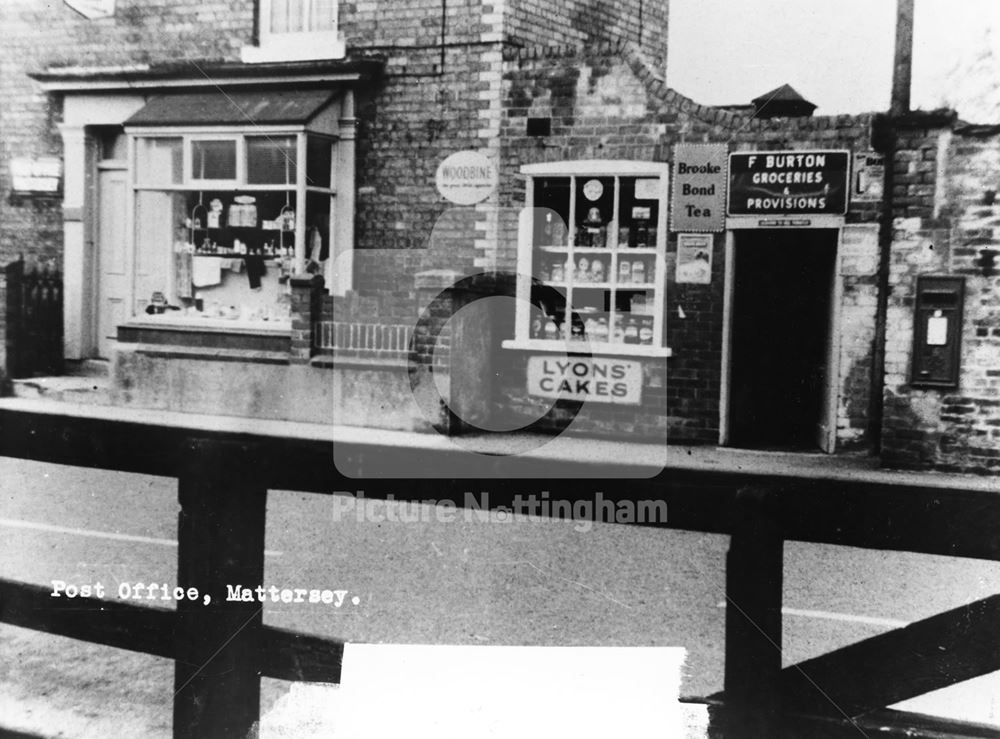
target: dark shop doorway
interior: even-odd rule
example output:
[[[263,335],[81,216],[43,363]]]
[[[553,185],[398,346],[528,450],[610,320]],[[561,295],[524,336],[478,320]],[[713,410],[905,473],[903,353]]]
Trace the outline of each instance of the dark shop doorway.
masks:
[[[749,448],[832,452],[836,402],[830,403],[834,346],[833,325],[834,270],[838,232],[834,229],[802,230],[743,230],[735,232],[735,251],[731,343],[729,437],[730,445]]]

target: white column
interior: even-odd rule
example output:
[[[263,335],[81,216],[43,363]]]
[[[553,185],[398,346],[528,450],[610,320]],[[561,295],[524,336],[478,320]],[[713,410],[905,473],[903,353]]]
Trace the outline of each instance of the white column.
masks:
[[[93,243],[86,233],[84,216],[86,204],[87,176],[88,167],[85,128],[81,125],[61,124],[59,128],[63,143],[63,186],[64,190],[63,211],[64,250],[63,269],[64,356],[69,359],[83,359],[90,355],[91,348],[91,306]]]
[[[341,115],[339,122],[340,138],[336,145],[335,184],[336,196],[334,201],[336,233],[331,235],[333,273],[327,281],[333,295],[343,295],[352,288],[355,239],[354,223],[355,215],[356,174],[355,170],[356,122],[354,107],[354,94],[352,90],[346,90],[343,97]]]

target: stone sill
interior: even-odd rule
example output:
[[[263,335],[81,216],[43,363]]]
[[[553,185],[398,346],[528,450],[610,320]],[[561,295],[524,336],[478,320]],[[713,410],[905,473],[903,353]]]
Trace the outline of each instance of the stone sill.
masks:
[[[260,350],[235,349],[170,345],[166,344],[126,343],[119,343],[116,351],[137,353],[144,356],[171,359],[195,359],[205,361],[213,361],[284,365],[290,364],[288,353]]]
[[[228,321],[223,319],[149,320],[138,319],[119,325],[117,333],[119,344],[157,345],[190,349],[199,352],[208,352],[216,350],[262,352],[288,355],[291,351],[292,332],[289,323],[283,322],[270,325],[246,321]]]
[[[168,313],[161,319],[148,319],[138,318],[125,322],[121,327],[132,328],[132,327],[164,330],[201,331],[215,333],[254,334],[288,334],[291,330],[291,321],[287,319],[279,321],[248,321],[211,318],[189,318],[181,316],[173,317]]]
[[[406,369],[410,363],[407,353],[378,355],[370,352],[357,353],[352,355],[346,355],[334,352],[315,355],[310,359],[310,365],[326,369]]]
[[[508,350],[598,356],[652,358],[660,358],[665,359],[672,356],[672,350],[668,347],[660,347],[636,345],[617,345],[613,348],[582,342],[575,344],[558,340],[515,340],[502,341],[502,347]]]

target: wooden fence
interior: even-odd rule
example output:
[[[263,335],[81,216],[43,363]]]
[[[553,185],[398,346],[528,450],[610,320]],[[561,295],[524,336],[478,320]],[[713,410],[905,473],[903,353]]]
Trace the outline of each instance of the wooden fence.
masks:
[[[62,273],[48,265],[27,268],[23,258],[4,266],[6,289],[6,341],[7,373],[10,378],[21,378],[42,375],[57,375],[63,372],[63,292]]]
[[[869,482],[851,482],[742,473],[667,469],[655,477],[614,482],[618,493],[668,503],[668,527],[731,535],[727,565],[726,658],[724,692],[700,699],[711,706],[714,735],[732,739],[772,737],[983,737],[996,735],[993,728],[888,710],[890,704],[1000,669],[1000,594],[782,669],[780,660],[783,541],[792,540],[1000,561],[1000,494]],[[223,593],[226,583],[262,584],[266,496],[269,488],[320,493],[357,488],[333,466],[333,451],[359,469],[398,469],[409,463],[452,470],[466,453],[458,449],[402,449],[386,445],[294,436],[279,423],[265,429],[232,421],[205,431],[172,414],[128,413],[94,407],[85,417],[38,409],[26,401],[0,400],[0,455],[78,466],[174,477],[179,481],[178,586]],[[263,626],[260,605],[213,598],[209,606],[182,600],[174,613],[96,599],[52,599],[48,588],[0,580],[0,622],[175,659],[174,737],[247,737],[259,718],[260,676],[339,683],[343,643]],[[578,479],[547,480],[548,460],[476,456],[480,480],[408,480],[405,498],[465,501],[464,490],[496,489],[493,483],[518,473],[518,494],[547,491],[551,499],[584,499],[590,461],[575,462]],[[365,496],[402,495],[397,480],[383,493],[378,479],[364,480]],[[498,490],[489,505],[510,507],[513,497]]]

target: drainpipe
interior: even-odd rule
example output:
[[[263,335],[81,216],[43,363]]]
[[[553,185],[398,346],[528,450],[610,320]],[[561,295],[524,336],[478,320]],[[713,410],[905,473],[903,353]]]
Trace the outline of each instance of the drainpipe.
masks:
[[[897,0],[897,11],[894,62],[889,116],[879,115],[873,123],[872,147],[885,155],[885,165],[882,209],[879,238],[880,253],[877,280],[877,293],[878,297],[872,367],[869,433],[874,442],[873,449],[875,454],[881,454],[881,436],[884,414],[885,370],[885,350],[887,314],[890,291],[890,270],[894,214],[894,159],[897,143],[896,125],[898,118],[907,114],[910,108],[914,10],[914,0]]]

